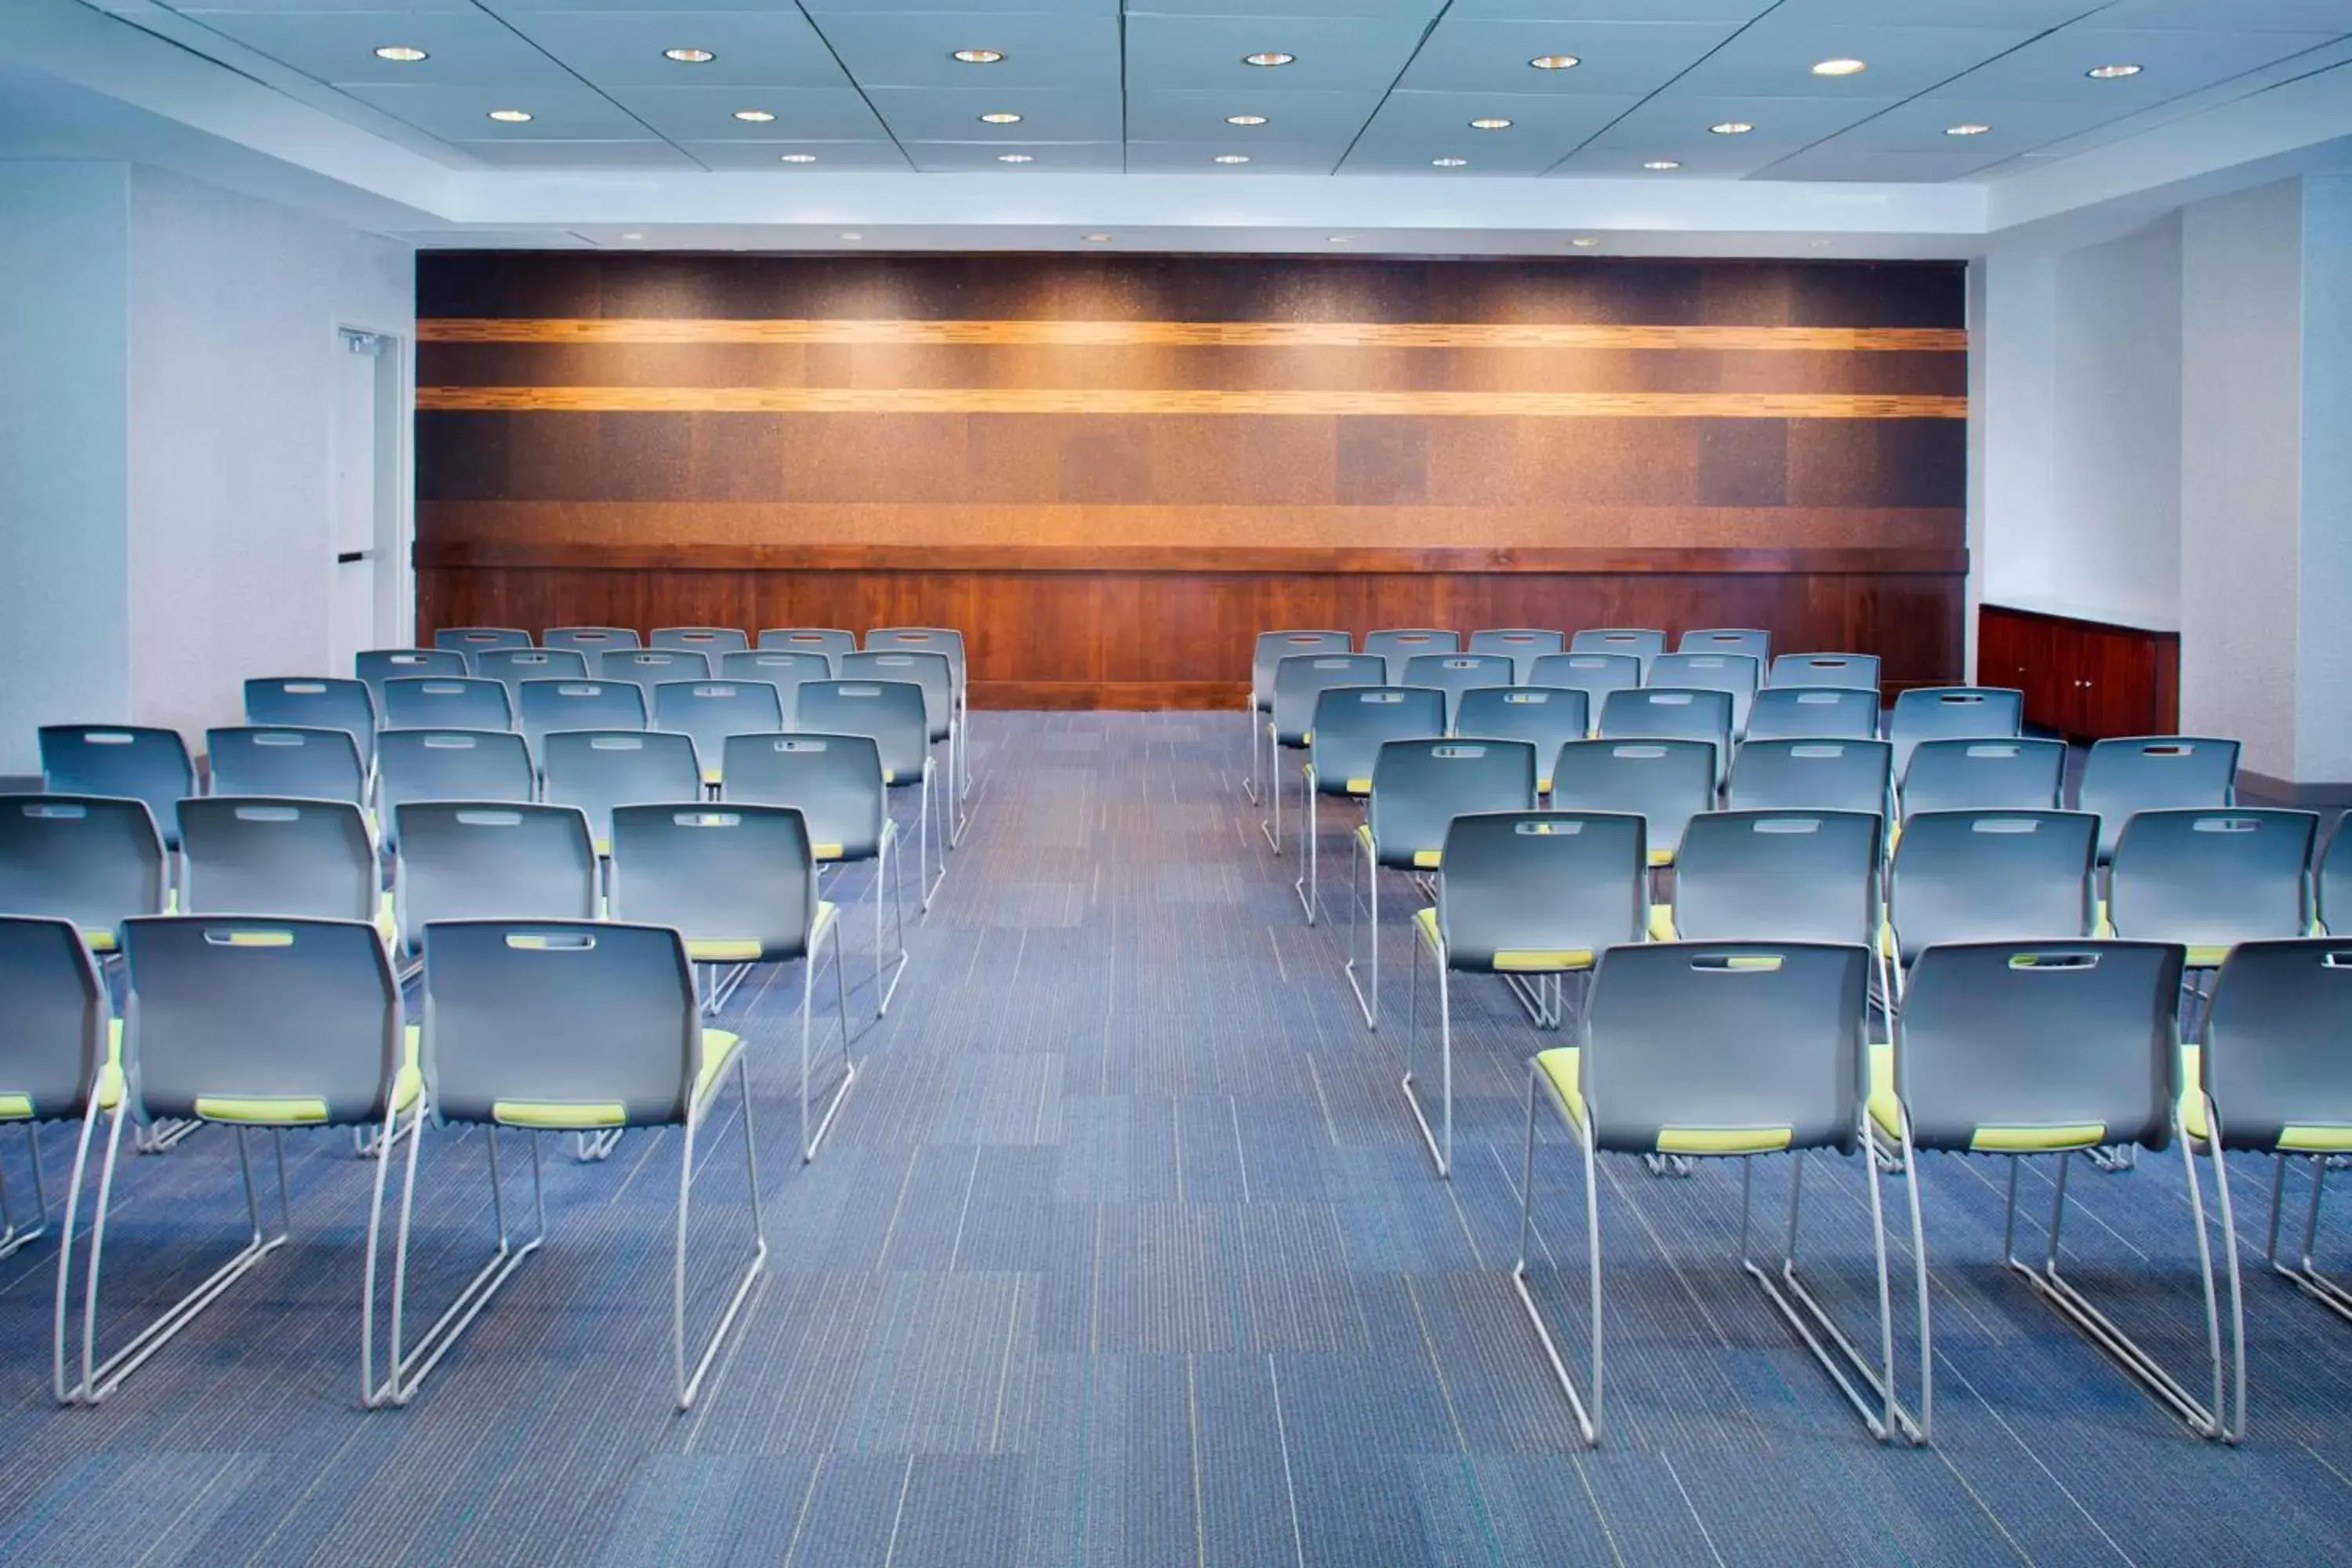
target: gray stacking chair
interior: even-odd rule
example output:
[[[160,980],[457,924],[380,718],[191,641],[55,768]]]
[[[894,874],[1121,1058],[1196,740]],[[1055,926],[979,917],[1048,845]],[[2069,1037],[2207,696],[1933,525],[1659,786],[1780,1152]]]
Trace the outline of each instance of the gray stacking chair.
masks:
[[[911,789],[918,792],[919,889],[920,909],[927,913],[939,885],[928,869],[934,807],[946,805],[943,794],[934,797],[929,704],[921,687],[912,681],[838,679],[804,684],[800,693],[800,718],[803,728],[815,733],[869,736],[877,743],[885,791]]]
[[[183,912],[296,917],[371,922],[390,941],[376,846],[358,806],[349,801],[314,798],[215,795],[185,801],[183,806],[185,872],[180,904]]]
[[[171,891],[163,847],[152,814],[143,801],[129,797],[37,795],[0,795],[0,913],[70,920],[93,952],[106,955],[119,951],[119,929],[126,918],[163,912]]]
[[[2241,747],[2235,740],[2178,736],[2102,739],[2089,748],[2078,786],[2078,807],[2101,818],[2101,862],[2110,860],[2126,823],[2135,812],[2147,809],[2226,808],[2236,805],[2235,782]]]
[[[1530,1062],[1517,1295],[1588,1444],[1598,1444],[1604,1413],[1599,1154],[1613,1152],[1659,1158],[1729,1158],[1742,1161],[1741,1266],[1794,1329],[1875,1437],[1926,1442],[1930,1415],[1924,1401],[1916,1417],[1897,1393],[1887,1239],[1878,1167],[1864,1148],[1863,1077],[1869,961],[1862,945],[1780,942],[1675,943],[1614,946],[1600,958],[1576,1046],[1541,1051]],[[1528,1271],[1538,1100],[1549,1100],[1581,1153],[1587,1250],[1591,1399],[1588,1406],[1535,1298]],[[1875,1268],[1875,1333],[1851,1336],[1832,1321],[1795,1268],[1805,1158],[1821,1150],[1862,1153]],[[1759,1259],[1750,1248],[1753,1176],[1757,1158],[1790,1154],[1791,1193],[1780,1258]],[[1923,1257],[1916,1207],[1910,1235],[1916,1258]],[[1922,1278],[1917,1307],[1924,1337],[1927,1305]]]
[[[1646,849],[1654,868],[1672,865],[1691,816],[1714,808],[1716,798],[1716,750],[1710,742],[1669,738],[1640,741],[1601,740],[1571,742],[1561,747],[1551,770],[1553,785],[1549,804],[1554,809],[1585,812],[1630,812],[1643,816],[1647,825]]]
[[[761,681],[719,679],[664,682],[653,688],[653,728],[688,736],[697,755],[701,781],[715,787],[722,782],[725,742],[733,734],[775,734],[786,729],[782,699],[775,687]]]
[[[1883,741],[1836,739],[1750,739],[1739,744],[1733,760],[1727,790],[1727,805],[1734,810],[1811,810],[1861,811],[1888,816],[1891,804],[1891,748]]]
[[[962,792],[956,773],[961,752],[958,737],[960,706],[954,666],[944,653],[933,650],[887,647],[843,656],[836,662],[841,679],[913,682],[922,689],[928,747],[947,746],[941,789],[936,792],[942,813],[941,844],[951,849],[957,841],[956,811]]]
[[[183,739],[175,731],[153,727],[73,724],[40,726],[37,733],[44,790],[50,794],[110,796],[137,799],[146,803],[167,851],[178,849],[177,801],[196,795],[194,770]]]
[[[475,730],[488,731],[510,731],[514,726],[513,710],[505,687],[493,679],[394,678],[383,682],[383,729]]]
[[[2040,811],[2060,808],[2067,749],[2062,741],[2023,738],[1920,740],[1910,752],[1907,766],[1900,763],[1904,750],[1895,744],[1900,811],[1904,819],[1924,811],[1995,810]]]
[[[433,922],[476,920],[593,920],[598,916],[597,860],[584,813],[573,806],[528,803],[407,802],[396,807],[401,848],[394,870],[394,901],[401,952],[409,958],[425,954]]]
[[[463,679],[471,673],[467,654],[452,648],[432,649],[377,649],[358,651],[354,658],[354,675],[367,687],[381,726],[384,710],[383,682],[395,678],[435,677]]]
[[[420,1090],[402,1027],[398,991],[382,939],[365,921],[195,915],[140,917],[125,923],[127,998],[121,1051],[121,1098],[109,1116],[79,1312],[73,1311],[73,1243],[97,1119],[83,1121],[61,1235],[53,1363],[54,1391],[60,1404],[97,1405],[245,1276],[289,1241],[291,1217],[282,1134],[288,1130],[341,1128],[389,1133],[399,1113],[416,1108]],[[233,1129],[246,1203],[247,1239],[237,1252],[118,1349],[101,1358],[99,1342],[103,1264],[124,1121],[146,1128],[169,1120],[207,1122]],[[248,1150],[248,1132],[268,1131],[278,1173],[276,1215],[267,1218]],[[371,1246],[362,1295],[362,1385],[371,1405],[377,1396],[372,1363],[374,1260]],[[163,1229],[184,1229],[184,1213]]]
[[[1967,740],[2015,737],[2021,733],[2022,693],[2013,689],[1952,687],[1908,689],[1897,694],[1887,717],[1886,737],[1895,746],[1895,765],[1897,781],[1906,779],[1912,751],[1922,742],[1939,740]]]
[[[606,651],[596,658],[598,679],[605,682],[625,681],[637,683],[646,694],[648,709],[652,689],[663,681],[709,679],[710,660],[699,652],[673,649],[623,648]]]
[[[577,650],[593,661],[598,659],[606,652],[638,648],[641,645],[640,637],[633,628],[611,626],[579,626],[549,628],[541,640],[545,647]]]
[[[244,684],[244,709],[247,726],[341,730],[352,737],[363,767],[373,768],[377,716],[373,696],[366,683],[356,679],[273,678],[247,679]]]
[[[1454,715],[1454,732],[1464,738],[1527,739],[1537,746],[1538,792],[1548,795],[1552,783],[1548,771],[1561,744],[1588,737],[1591,728],[1591,705],[1588,693],[1578,689],[1517,686],[1473,689],[1462,694]]]
[[[1455,816],[1448,826],[1442,851],[1436,902],[1415,914],[1402,1087],[1443,1178],[1453,1164],[1452,975],[1458,973],[1498,975],[1538,1027],[1558,1029],[1565,1017],[1565,977],[1590,969],[1604,949],[1645,940],[1650,917],[1644,826],[1638,815],[1507,810]],[[1441,1123],[1433,1131],[1416,1092],[1414,1065],[1419,1026],[1418,979],[1424,955],[1435,968],[1440,1023]]]
[[[971,794],[970,749],[969,666],[962,632],[950,628],[920,626],[870,627],[864,637],[866,652],[898,651],[941,654],[949,660],[954,695],[954,738],[950,763],[956,784],[955,802],[959,807]],[[955,831],[960,835],[963,825],[961,810],[957,811]]]
[[[1684,630],[1676,644],[1676,651],[1685,653],[1741,654],[1757,659],[1759,673],[1770,658],[1770,637],[1769,631],[1756,628],[1702,628]]]
[[[2345,1020],[2352,1016],[2352,953],[2339,939],[2243,942],[2233,949],[2219,974],[2199,1045],[2187,1047],[2181,1124],[2191,1138],[2209,1142],[2217,1135],[2204,1113],[2209,1103],[2221,1112],[2220,1147],[2273,1157],[2273,1176],[2264,1261],[2269,1268],[2341,1317],[2352,1321],[2352,1291],[2320,1271],[2315,1260],[2324,1179],[2332,1161],[2352,1152],[2352,1053],[2347,1050]],[[2294,1159],[2308,1160],[2311,1178],[2307,1210],[2295,1251],[2281,1256],[2287,1170]]]
[[[722,654],[718,678],[724,680],[762,682],[772,686],[778,692],[786,729],[796,725],[798,688],[806,681],[835,679],[836,674],[832,657],[824,653],[761,648]]]
[[[528,680],[561,679],[578,681],[591,679],[586,655],[572,647],[488,649],[474,657],[475,671],[479,678],[496,679],[506,688],[511,709],[519,715],[521,710],[521,686]]]
[[[857,642],[854,632],[839,628],[789,627],[761,629],[754,644],[759,649],[819,653],[834,658],[857,650]]]
[[[1719,690],[1649,687],[1611,693],[1601,706],[1596,728],[1597,738],[1610,740],[1665,738],[1705,742],[1714,749],[1715,783],[1719,788],[1728,765],[1731,747],[1733,704],[1730,693]]]
[[[2313,933],[2313,912],[2309,871],[2319,819],[2308,811],[2235,808],[2219,810],[2162,809],[2135,813],[2123,830],[2111,868],[2106,918],[2118,938],[2182,943],[2191,970],[2218,968],[2232,946],[2245,941],[2300,938]]]
[[[1709,689],[1727,692],[1732,700],[1731,731],[1735,738],[1745,734],[1753,698],[1760,683],[1761,666],[1752,654],[1685,651],[1660,654],[1651,660],[1643,680],[1646,686],[1659,689]]]
[[[1792,941],[1859,943],[1872,950],[1880,996],[1895,996],[1880,937],[1884,818],[1875,811],[1766,809],[1704,813],[1691,818],[1677,863],[1674,903],[1653,912],[1662,939],[1691,941]]]
[[[121,1095],[121,1075],[111,1049],[112,1026],[107,988],[73,921],[57,918],[0,914],[0,997],[5,997],[6,1026],[0,1036],[0,1124],[19,1124],[25,1131],[33,1198],[32,1214],[26,1217],[9,1198],[5,1176],[0,1176],[0,1259],[47,1234],[47,1200],[37,1130],[45,1122],[87,1120],[92,1110],[111,1111]]]
[[[213,795],[262,795],[341,801],[363,807],[369,797],[368,773],[353,738],[342,730],[246,726],[217,728],[205,731]]]
[[[1410,658],[1423,654],[1456,652],[1462,647],[1459,632],[1440,628],[1387,628],[1367,633],[1361,652],[1381,656],[1387,662],[1387,672],[1381,684],[1402,685],[1405,664]]]
[[[654,629],[647,641],[651,648],[697,651],[714,660],[730,652],[746,650],[749,647],[749,637],[740,628],[710,626],[673,626]]]
[[[1605,627],[1579,630],[1569,639],[1567,651],[1578,653],[1615,653],[1633,656],[1639,659],[1645,678],[1652,659],[1666,650],[1666,640],[1664,631],[1648,628]]]
[[[882,1016],[908,963],[903,889],[896,824],[890,817],[879,745],[871,735],[795,733],[784,735],[738,735],[727,742],[722,797],[727,802],[793,807],[802,812],[819,869],[869,861],[877,867],[873,893],[875,932],[873,952],[877,1017]],[[897,952],[888,984],[883,984],[885,891],[896,915]]]
[[[538,795],[535,770],[523,737],[508,731],[420,730],[384,731],[379,740],[379,827],[388,849],[398,850],[397,807],[405,803],[425,801],[530,802]]]
[[[541,748],[542,794],[547,804],[578,807],[587,818],[593,847],[601,857],[611,853],[613,811],[617,805],[635,804],[687,804],[700,800],[703,791],[694,742],[685,734],[637,731],[554,731],[545,737]]]
[[[1385,683],[1386,661],[1383,656],[1341,652],[1284,656],[1278,660],[1268,689],[1271,694],[1266,708],[1267,765],[1271,781],[1265,795],[1271,810],[1270,818],[1261,821],[1261,832],[1276,856],[1280,851],[1283,753],[1304,751],[1310,747],[1314,715],[1321,691],[1333,687],[1377,687]],[[1324,634],[1279,634],[1286,637],[1319,636]]]
[[[472,656],[490,648],[533,647],[533,639],[528,631],[517,628],[478,626],[441,627],[435,632],[434,646],[436,649],[457,651],[467,658],[470,671]]]
[[[1256,782],[1261,748],[1265,739],[1265,727],[1271,721],[1280,661],[1286,658],[1317,654],[1346,655],[1353,651],[1351,636],[1345,631],[1287,629],[1258,633],[1254,645],[1250,686],[1245,703],[1250,725],[1248,760],[1242,784],[1245,795],[1255,805],[1259,801]],[[1389,682],[1385,656],[1380,671],[1345,684],[1381,685]],[[1267,756],[1266,766],[1275,766],[1276,756]]]
[[[556,679],[523,681],[518,710],[518,728],[535,758],[543,764],[545,740],[551,733],[566,731],[624,731],[646,729],[648,706],[646,690],[633,682],[617,679],[582,680]]]
[[[1294,886],[1311,927],[1323,911],[1319,896],[1319,801],[1326,796],[1361,802],[1371,793],[1373,770],[1382,744],[1389,740],[1444,736],[1446,696],[1435,689],[1377,686],[1326,688],[1318,696],[1301,785],[1301,872]]]
[[[1782,653],[1773,658],[1767,672],[1767,687],[1823,688],[1866,690],[1874,694],[1880,690],[1880,660],[1877,655],[1836,652]]]
[[[2224,1162],[2209,1143],[2223,1247],[2235,1387],[2235,1418],[2229,1412],[2221,1308],[2198,1163],[2179,1116],[2186,1084],[2173,1005],[2183,978],[2183,949],[2169,942],[1965,942],[1930,947],[1916,964],[1893,1047],[1890,1076],[1873,1085],[1872,1117],[1913,1171],[1911,1202],[1919,1205],[1915,1150],[2010,1156],[2002,1261],[2048,1305],[2200,1436],[2235,1442],[2244,1424],[2244,1351],[2238,1262]],[[2192,1394],[2087,1299],[2060,1269],[2068,1174],[2076,1153],[2112,1144],[2160,1152],[2179,1142],[2198,1257],[2211,1376],[2210,1405]],[[2026,1157],[2054,1155],[2054,1188],[2040,1258],[2020,1256],[2019,1170]],[[1933,1356],[1922,1313],[1922,1385],[1932,1378]],[[1922,1410],[1932,1411],[1932,1394],[1923,1387]]]
[[[688,956],[709,977],[704,1011],[715,1017],[752,964],[801,962],[803,966],[800,1043],[801,1145],[804,1162],[812,1160],[855,1078],[836,906],[819,898],[817,871],[804,819],[796,808],[730,803],[698,806],[629,805],[614,812],[613,920],[677,929],[685,939]],[[841,1077],[821,1114],[812,1122],[811,1101],[814,994],[818,973],[829,953],[834,966],[843,1063]]]
[[[1528,684],[1580,690],[1587,694],[1589,712],[1595,724],[1607,697],[1617,690],[1639,688],[1643,675],[1640,658],[1630,654],[1585,652],[1545,655],[1537,660]]]
[[[1816,738],[1876,740],[1881,718],[1875,689],[1768,685],[1757,693],[1749,705],[1747,735],[1748,740],[1811,739]]]
[[[436,1125],[463,1124],[485,1129],[494,1195],[499,1190],[498,1133],[519,1131],[530,1140],[535,1228],[528,1240],[510,1236],[502,1204],[493,1203],[499,1238],[490,1258],[425,1333],[410,1345],[401,1342],[413,1189],[422,1131],[411,1141],[394,1250],[391,1403],[406,1404],[496,1292],[546,1237],[538,1133],[568,1130],[615,1138],[626,1128],[680,1128],[671,1288],[672,1365],[677,1406],[688,1410],[751,1294],[767,1257],[745,1053],[737,1035],[704,1027],[683,940],[674,929],[608,923],[471,921],[438,930],[425,971],[422,1064],[426,1104]],[[698,1146],[730,1076],[740,1095],[753,1247],[716,1326],[691,1363],[685,1321],[689,1202],[699,1165]],[[370,1234],[383,1223],[381,1181]]]
[[[1467,653],[1423,654],[1406,659],[1403,686],[1438,689],[1445,695],[1447,720],[1445,732],[1451,733],[1462,694],[1472,689],[1516,684],[1516,668],[1511,657],[1503,653]]]
[[[2313,877],[2316,900],[2315,911],[2323,931],[2337,935],[2352,935],[2352,848],[2347,848],[2344,817],[2340,817]]]
[[[1494,628],[1473,631],[1467,646],[1467,652],[1505,656],[1512,661],[1513,671],[1509,682],[1490,682],[1486,684],[1525,684],[1530,680],[1537,659],[1565,651],[1565,635],[1558,630],[1533,628]]]
[[[1532,811],[1536,805],[1537,765],[1533,743],[1522,741],[1426,738],[1385,741],[1373,763],[1365,819],[1351,841],[1363,876],[1360,893],[1352,882],[1348,953],[1344,972],[1370,1028],[1377,1030],[1380,987],[1380,871],[1384,868],[1404,870],[1424,879],[1441,869],[1447,830],[1455,816],[1498,811]],[[1368,928],[1368,983],[1359,981],[1359,926]]]
[[[2090,938],[2099,926],[2092,871],[2098,822],[2086,814],[2039,810],[1922,813],[1907,823],[1892,857],[1888,912],[1898,984],[1922,952],[1932,945],[1989,942],[2068,942]]]

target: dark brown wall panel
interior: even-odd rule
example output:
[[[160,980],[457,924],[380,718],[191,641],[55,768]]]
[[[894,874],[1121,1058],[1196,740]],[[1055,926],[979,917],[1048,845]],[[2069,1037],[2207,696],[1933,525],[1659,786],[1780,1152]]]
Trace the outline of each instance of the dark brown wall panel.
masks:
[[[1959,677],[1967,374],[1960,270],[1943,264],[1044,257],[799,258],[439,254],[419,258],[418,555],[421,624],[950,624],[971,635],[977,700],[1003,704],[1181,704],[1233,701],[1253,634],[1274,625],[1763,625],[1786,647],[1876,650],[1896,685]]]

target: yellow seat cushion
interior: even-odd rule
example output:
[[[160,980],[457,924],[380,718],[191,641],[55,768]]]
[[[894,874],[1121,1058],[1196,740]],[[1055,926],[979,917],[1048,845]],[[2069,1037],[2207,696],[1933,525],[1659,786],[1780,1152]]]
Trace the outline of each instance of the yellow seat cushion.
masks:
[[[698,963],[753,963],[759,960],[763,950],[760,942],[750,940],[710,939],[688,939],[686,944],[689,960]]]
[[[84,941],[92,952],[98,953],[110,953],[117,950],[116,933],[110,930],[86,930],[81,932]]]
[[[1874,1042],[1869,1046],[1867,1096],[1867,1105],[1871,1120],[1890,1141],[1899,1142],[1902,1134],[1901,1108],[1895,1089],[1894,1047],[1890,1042]]]
[[[1978,1128],[1969,1145],[1975,1152],[2023,1153],[2054,1152],[2095,1146],[2105,1136],[2104,1124],[2084,1123]],[[1902,1110],[1895,1091],[1894,1046],[1875,1041],[1869,1047],[1867,1110],[1873,1122],[1890,1142],[1899,1142],[1902,1135]]]
[[[1670,866],[1675,863],[1675,851],[1671,848],[1653,847],[1648,852],[1648,864],[1654,868]]]
[[[1564,1107],[1571,1122],[1580,1130],[1585,1121],[1580,1083],[1580,1048],[1573,1047],[1561,1047],[1539,1052],[1535,1058],[1536,1067],[1542,1071]]]
[[[572,1131],[620,1127],[627,1124],[625,1107],[616,1102],[551,1101],[499,1100],[492,1106],[492,1120],[501,1125],[546,1131]],[[707,1028],[701,1030],[701,1065],[691,1101],[697,1111],[705,1104],[725,1073],[736,1061],[742,1043],[740,1037],[729,1031]]]
[[[709,1099],[728,1069],[734,1065],[742,1045],[741,1037],[729,1031],[706,1028],[701,1031],[701,1067],[695,1091],[695,1103],[698,1107]]]
[[[714,767],[702,769],[702,782],[708,785],[718,785],[723,782],[722,769]]]
[[[1651,907],[1647,927],[1649,939],[1655,942],[1669,942],[1678,940],[1674,908],[1671,904],[1654,904]]]

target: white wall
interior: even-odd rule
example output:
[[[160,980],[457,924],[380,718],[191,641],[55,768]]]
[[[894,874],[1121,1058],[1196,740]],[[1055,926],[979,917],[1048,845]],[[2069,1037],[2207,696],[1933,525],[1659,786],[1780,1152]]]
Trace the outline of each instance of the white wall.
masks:
[[[40,723],[86,719],[120,722],[131,716],[126,607],[127,513],[125,359],[126,240],[129,220],[129,173],[121,164],[0,163],[0,774],[37,773],[36,729]]]
[[[206,725],[239,721],[241,680],[255,676],[344,672],[329,670],[329,609],[334,548],[330,524],[331,387],[344,357],[339,326],[414,338],[413,257],[404,246],[169,174],[140,168],[131,181],[130,505],[130,676],[137,718],[182,729],[196,747]]]
[[[2297,649],[2295,774],[2300,780],[2352,783],[2352,175],[2303,181],[2301,525]]]

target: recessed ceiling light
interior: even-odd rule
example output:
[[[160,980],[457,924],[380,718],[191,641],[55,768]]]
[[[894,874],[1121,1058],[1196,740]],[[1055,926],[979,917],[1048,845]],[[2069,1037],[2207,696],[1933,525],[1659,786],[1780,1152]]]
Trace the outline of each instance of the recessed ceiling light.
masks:
[[[1024,116],[1017,112],[1002,110],[981,113],[978,117],[982,122],[993,125],[1008,125],[1021,122]]]
[[[953,51],[951,58],[959,62],[982,65],[1000,62],[1005,58],[1001,51],[985,48],[968,48]]]
[[[1471,120],[1468,123],[1471,128],[1486,131],[1496,131],[1508,128],[1514,123],[1510,119],[1499,117],[1482,117]]]
[[[1965,122],[1948,127],[1945,133],[1949,136],[1961,137],[1974,136],[1987,133],[1991,128],[1989,124],[1975,122]]]
[[[1727,136],[1749,133],[1755,127],[1749,122],[1736,121],[1727,121],[1712,124],[1709,128],[1710,133]]]
[[[1226,116],[1226,123],[1244,127],[1263,126],[1268,122],[1267,117],[1257,114],[1245,113]]]
[[[1249,163],[1249,155],[1235,153],[1216,154],[1213,161],[1221,164],[1238,164]]]
[[[758,109],[746,109],[733,111],[733,118],[742,121],[755,123],[766,123],[774,121],[776,117],[772,111]]]
[[[521,123],[530,121],[533,117],[530,111],[517,109],[499,109],[488,111],[488,119],[503,123]]]
[[[1824,77],[1843,77],[1859,74],[1866,68],[1866,62],[1857,58],[1837,58],[1819,61],[1811,68],[1812,74]]]
[[[1580,57],[1569,54],[1547,54],[1532,58],[1528,63],[1535,68],[1551,70],[1572,68],[1580,63]]]
[[[665,58],[676,62],[693,64],[709,63],[718,57],[711,51],[698,47],[680,47],[667,48],[662,51]]]
[[[383,46],[374,48],[373,52],[376,58],[394,63],[414,63],[423,61],[429,58],[426,50],[406,46]]]
[[[2127,78],[2140,74],[2144,68],[2140,65],[2120,63],[2098,66],[2088,70],[2085,74],[2091,79],[2103,80]]]
[[[1343,244],[1351,242],[1353,237],[1336,235],[1328,237],[1328,242],[1333,244]]]
[[[1296,58],[1294,54],[1279,51],[1264,51],[1243,56],[1243,63],[1256,67],[1280,67],[1293,63]]]
[[[805,153],[792,153],[780,155],[780,161],[788,163],[801,164],[813,163],[817,161],[817,155]]]
[[[634,241],[642,240],[644,237],[641,232],[631,231],[623,233],[618,237],[625,241]]]
[[[1571,239],[1570,243],[1574,247],[1583,248],[1597,247],[1600,243],[1599,239],[1591,237],[1580,237]]]
[[[1084,240],[1090,243],[1108,243],[1112,241],[1114,236],[1105,233],[1091,233],[1081,236]]]
[[[1467,166],[1469,161],[1456,156],[1443,156],[1431,160],[1433,166],[1443,168],[1455,168]]]
[[[1017,153],[1009,153],[998,155],[998,161],[1009,163],[1026,163],[1033,161],[1033,155]]]
[[[1677,170],[1682,166],[1679,161],[1667,159],[1646,161],[1643,165],[1645,170],[1659,171]]]

